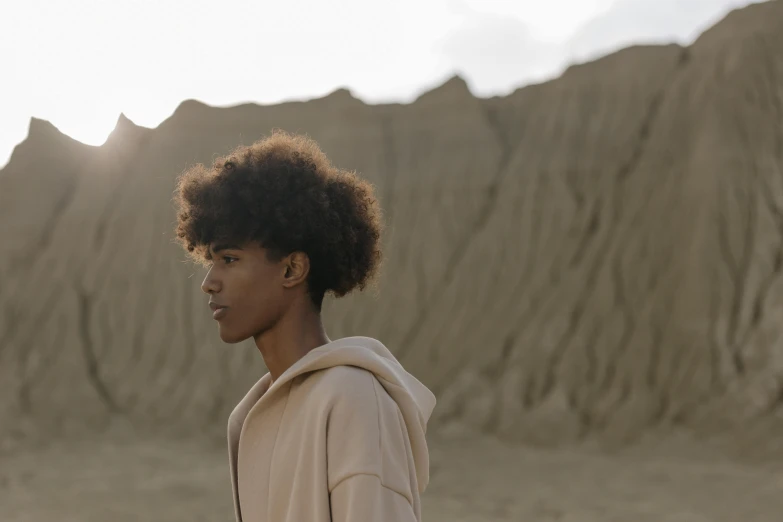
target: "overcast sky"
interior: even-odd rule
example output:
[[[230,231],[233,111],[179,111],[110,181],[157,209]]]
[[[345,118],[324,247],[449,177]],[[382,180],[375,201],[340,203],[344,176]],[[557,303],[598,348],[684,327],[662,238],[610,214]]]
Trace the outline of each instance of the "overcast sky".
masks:
[[[407,102],[459,72],[478,96],[504,94],[520,86],[554,77],[572,61],[585,61],[633,43],[689,42],[732,9],[756,2],[749,0],[393,0],[255,0],[27,0],[5,3],[0,9],[0,166],[5,165],[14,146],[26,137],[30,116],[47,119],[71,137],[95,146],[104,142],[122,111],[138,125],[153,127],[168,117],[182,100],[194,98],[212,105],[232,105],[249,101],[268,103],[322,96],[343,86],[368,103],[391,101]]]

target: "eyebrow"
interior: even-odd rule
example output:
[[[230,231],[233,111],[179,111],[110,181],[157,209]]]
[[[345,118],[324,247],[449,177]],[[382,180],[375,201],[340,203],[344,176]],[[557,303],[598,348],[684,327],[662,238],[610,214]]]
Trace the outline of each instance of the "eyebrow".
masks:
[[[215,246],[211,249],[211,253],[216,254],[221,251],[228,250],[243,250],[239,245],[231,243],[225,243],[223,244],[219,244]]]

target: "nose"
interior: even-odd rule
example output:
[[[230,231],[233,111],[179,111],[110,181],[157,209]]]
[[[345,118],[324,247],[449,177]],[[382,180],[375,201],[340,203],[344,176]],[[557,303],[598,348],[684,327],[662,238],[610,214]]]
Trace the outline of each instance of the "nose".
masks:
[[[221,288],[221,284],[219,280],[213,273],[211,268],[206,275],[201,285],[201,288],[204,293],[210,294],[219,292]]]

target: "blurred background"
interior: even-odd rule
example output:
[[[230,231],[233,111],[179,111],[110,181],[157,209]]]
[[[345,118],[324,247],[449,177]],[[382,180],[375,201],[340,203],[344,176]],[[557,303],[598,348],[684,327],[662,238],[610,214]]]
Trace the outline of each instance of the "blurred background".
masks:
[[[228,521],[233,519],[225,437],[227,414],[266,369],[253,344],[223,345],[200,290],[203,270],[190,264],[174,241],[173,180],[182,170],[281,128],[313,136],[338,166],[355,170],[374,183],[386,215],[385,261],[378,291],[326,302],[329,336],[364,335],[380,338],[439,398],[429,429],[432,482],[422,498],[426,521],[776,521],[783,514],[783,0],[512,0],[286,1],[28,1],[0,6],[0,521]]]

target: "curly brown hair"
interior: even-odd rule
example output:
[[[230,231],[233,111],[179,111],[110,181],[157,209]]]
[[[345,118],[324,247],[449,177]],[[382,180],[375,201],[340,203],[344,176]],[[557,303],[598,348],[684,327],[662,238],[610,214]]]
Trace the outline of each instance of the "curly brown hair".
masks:
[[[199,164],[184,171],[178,178],[174,200],[177,207],[176,237],[194,260],[208,266],[211,260],[209,246],[217,242],[237,244],[257,241],[275,261],[295,251],[305,252],[310,260],[310,271],[307,281],[308,290],[313,302],[319,310],[326,292],[341,297],[356,288],[364,289],[372,279],[380,264],[381,212],[371,184],[349,171],[334,167],[315,141],[307,137],[277,130],[249,146],[241,146],[215,161],[211,169]]]

